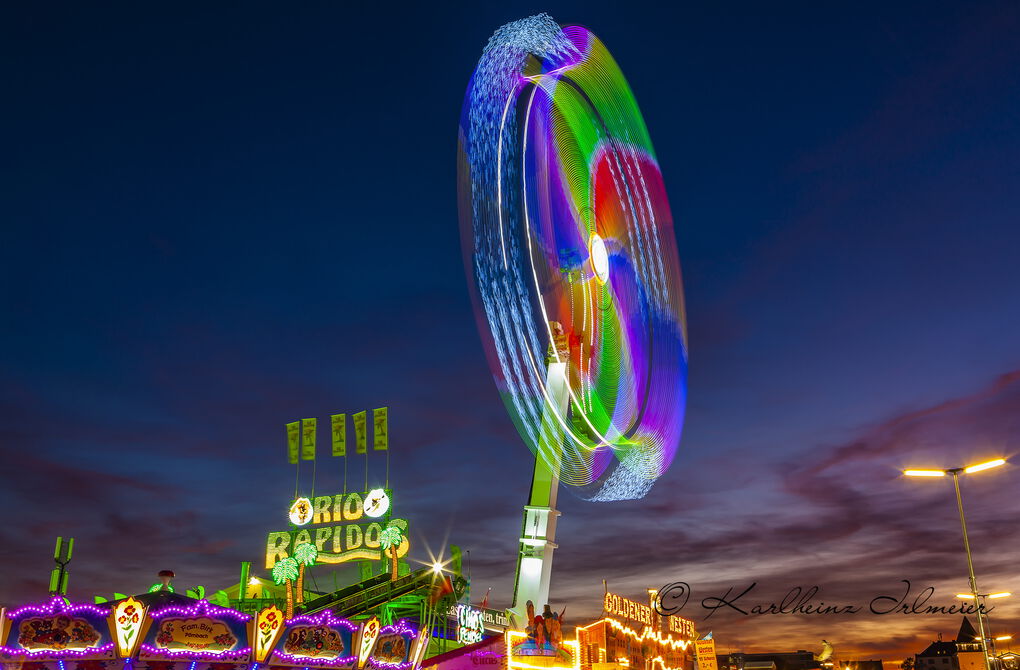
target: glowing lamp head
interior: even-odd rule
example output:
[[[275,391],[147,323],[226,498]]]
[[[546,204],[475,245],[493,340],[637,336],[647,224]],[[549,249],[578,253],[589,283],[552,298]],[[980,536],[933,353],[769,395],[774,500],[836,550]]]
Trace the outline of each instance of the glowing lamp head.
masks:
[[[1006,464],[1005,460],[1000,458],[967,467],[963,470],[968,474],[978,472],[1000,466]]]
[[[589,246],[590,260],[593,272],[600,282],[604,284],[608,281],[609,275],[609,264],[608,253],[604,241],[600,235],[593,233],[590,239]]]
[[[441,562],[435,560],[431,567],[433,573],[437,575],[443,571],[443,566]]]

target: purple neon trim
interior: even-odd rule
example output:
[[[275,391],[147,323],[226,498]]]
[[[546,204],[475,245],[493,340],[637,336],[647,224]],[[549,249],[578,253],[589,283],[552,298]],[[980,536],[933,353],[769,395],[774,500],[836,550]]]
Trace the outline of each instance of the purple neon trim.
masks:
[[[408,661],[397,663],[391,663],[370,657],[369,664],[373,666],[393,670],[405,670],[411,667],[412,663]]]
[[[25,656],[31,658],[35,658],[43,656],[49,656],[56,659],[68,657],[75,658],[100,654],[104,654],[113,650],[114,646],[112,642],[104,645],[87,648],[83,650],[56,650],[48,649],[34,650],[29,650],[21,648],[0,647],[0,655],[7,656]]]
[[[357,630],[358,626],[347,619],[342,619],[335,616],[331,610],[325,610],[315,615],[303,615],[287,620],[286,625],[287,628],[300,625],[321,625],[330,626],[341,625],[351,632]]]
[[[383,627],[380,631],[379,635],[393,634],[408,635],[412,637],[417,637],[418,633],[408,622],[406,619],[402,619],[394,624]]]
[[[87,612],[104,617],[108,615],[109,610],[88,603],[70,603],[60,596],[55,596],[45,603],[31,604],[25,605],[11,612],[6,616],[13,620],[27,614],[52,615],[58,613],[75,614],[81,612]]]
[[[175,615],[191,617],[198,616],[228,616],[239,622],[247,622],[251,620],[253,616],[231,609],[211,605],[208,601],[203,599],[194,605],[189,607],[168,606],[150,614],[151,619],[156,620]]]
[[[278,658],[288,663],[307,666],[311,665],[332,667],[345,665],[357,660],[357,656],[351,656],[339,657],[332,659],[324,659],[319,657],[291,655],[281,651],[273,651],[273,657]]]
[[[154,647],[148,644],[142,644],[141,649],[147,653],[155,656],[169,658],[212,658],[221,659],[228,658],[236,660],[246,657],[251,654],[251,648],[247,647],[236,650],[227,650],[219,652],[197,651],[189,651],[187,650],[175,651]]]
[[[408,635],[413,638],[416,638],[418,634],[410,625],[406,619],[402,619],[394,624],[386,626],[381,629],[378,637],[394,634],[403,635]],[[376,667],[383,668],[387,670],[406,670],[412,667],[413,663],[409,661],[404,661],[396,663],[387,662],[370,656],[368,663]]]
[[[346,619],[337,618],[331,610],[324,610],[314,615],[303,615],[287,620],[286,625],[287,629],[303,626],[325,626],[329,627],[340,626],[352,633],[358,629],[358,625]],[[347,664],[357,660],[357,656],[338,657],[333,659],[324,659],[320,657],[294,655],[278,650],[273,650],[273,657],[278,658],[288,663],[299,665],[315,665],[335,667]]]

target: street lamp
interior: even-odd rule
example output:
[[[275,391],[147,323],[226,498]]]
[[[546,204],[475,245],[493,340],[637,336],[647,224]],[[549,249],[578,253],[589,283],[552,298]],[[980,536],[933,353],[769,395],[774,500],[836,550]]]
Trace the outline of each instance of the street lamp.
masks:
[[[1000,592],[992,594],[976,594],[981,598],[997,599],[998,598],[1008,597],[1012,595],[1010,592]],[[974,599],[974,594],[956,594],[956,597],[962,599]]]
[[[992,637],[990,620],[987,612],[984,608],[984,601],[987,599],[998,599],[1011,596],[1012,594],[1008,592],[999,592],[990,594],[977,594],[980,600],[978,610],[978,617],[981,618],[983,612],[988,631],[988,639],[991,645],[991,658],[998,660],[997,652],[995,642],[998,641],[1012,639],[1009,635],[1006,636]],[[972,600],[974,595],[968,594],[957,594],[957,598]],[[999,665],[1001,669],[1001,661]]]
[[[904,475],[918,477],[942,477],[948,475],[953,477],[954,486],[960,519],[967,562],[972,597],[977,602],[979,594],[974,572],[959,484],[959,477],[960,473],[971,474],[1003,465],[1006,461],[1000,458],[970,466],[951,468],[943,470],[909,469],[904,471]],[[978,617],[978,625],[981,638],[981,646],[986,670],[992,670],[989,656],[983,621],[979,608]]]

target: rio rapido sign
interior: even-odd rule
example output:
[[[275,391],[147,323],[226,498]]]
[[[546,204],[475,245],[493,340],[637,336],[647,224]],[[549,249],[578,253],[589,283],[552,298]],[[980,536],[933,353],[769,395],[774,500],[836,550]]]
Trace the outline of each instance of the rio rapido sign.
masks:
[[[334,564],[357,560],[384,560],[390,557],[388,553],[384,553],[380,536],[385,528],[395,527],[400,530],[402,540],[397,549],[397,559],[405,556],[410,548],[407,537],[408,525],[407,520],[391,517],[391,491],[387,489],[374,489],[366,492],[350,492],[325,496],[299,497],[292,502],[288,510],[287,517],[291,524],[291,529],[269,532],[266,542],[265,567],[270,570],[278,561],[291,555],[296,547],[302,544],[314,544],[317,551],[316,563]]]

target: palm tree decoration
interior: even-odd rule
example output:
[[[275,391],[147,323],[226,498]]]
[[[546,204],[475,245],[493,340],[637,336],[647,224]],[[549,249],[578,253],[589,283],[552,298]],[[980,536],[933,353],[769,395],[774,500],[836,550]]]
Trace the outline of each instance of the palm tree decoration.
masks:
[[[306,566],[314,565],[317,559],[318,551],[314,544],[304,543],[296,547],[294,551],[294,557],[299,565],[299,572],[297,580],[297,602],[302,604],[304,591],[304,576]]]
[[[275,583],[279,585],[286,582],[286,618],[289,619],[293,617],[293,598],[291,586],[292,581],[298,578],[298,563],[294,558],[288,557],[277,562],[272,569],[272,575]]]
[[[391,581],[397,581],[397,551],[403,539],[401,529],[394,526],[389,526],[380,533],[380,543],[384,551],[389,550],[389,554],[391,562]]]

